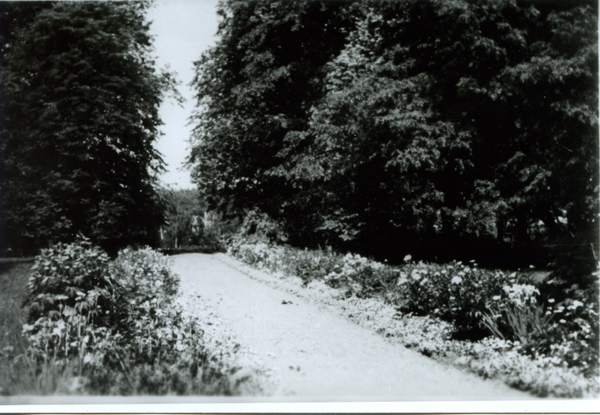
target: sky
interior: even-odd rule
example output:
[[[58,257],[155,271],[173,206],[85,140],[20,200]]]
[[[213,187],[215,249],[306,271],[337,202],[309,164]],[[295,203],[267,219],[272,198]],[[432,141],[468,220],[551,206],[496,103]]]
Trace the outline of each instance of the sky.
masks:
[[[189,142],[192,126],[188,126],[189,118],[195,106],[195,101],[189,85],[194,75],[193,62],[199,59],[203,51],[215,44],[219,20],[216,11],[218,0],[155,0],[155,6],[148,12],[148,20],[152,22],[149,30],[154,37],[154,55],[159,69],[169,65],[171,70],[176,72],[181,83],[178,90],[186,100],[182,108],[172,100],[165,100],[160,109],[160,115],[164,125],[160,127],[164,134],[158,141],[155,146],[163,156],[167,170],[160,178],[163,183],[175,189],[190,189],[195,187],[191,182],[189,172],[183,169],[183,164],[189,152]]]

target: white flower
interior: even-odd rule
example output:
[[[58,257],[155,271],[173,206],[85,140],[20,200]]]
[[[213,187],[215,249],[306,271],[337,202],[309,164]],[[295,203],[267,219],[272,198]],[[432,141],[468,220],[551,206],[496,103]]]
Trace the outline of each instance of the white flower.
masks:
[[[456,276],[452,278],[451,281],[452,284],[460,284],[462,282],[462,278],[460,276]]]
[[[411,272],[411,276],[414,280],[418,281],[421,277],[417,269],[415,269]]]
[[[494,297],[493,295],[492,300],[497,301],[501,299],[501,296],[497,295],[495,296]]]
[[[398,285],[401,285],[405,283],[407,278],[407,275],[403,272],[400,273],[400,278],[398,278]]]
[[[407,262],[411,260],[412,258],[413,257],[409,254],[404,257],[404,261]]]
[[[504,286],[503,289],[508,295],[509,298],[512,303],[520,306],[525,303],[536,303],[536,295],[540,294],[536,287],[531,285],[523,284],[513,284],[510,286]]]

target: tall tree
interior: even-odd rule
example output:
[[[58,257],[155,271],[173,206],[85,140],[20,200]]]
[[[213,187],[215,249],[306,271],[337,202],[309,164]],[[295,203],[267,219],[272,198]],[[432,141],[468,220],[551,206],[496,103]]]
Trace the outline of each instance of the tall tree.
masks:
[[[151,41],[144,15],[150,3],[143,1],[130,2],[58,2],[32,8],[25,3],[3,4],[3,15],[8,22],[11,39],[4,43],[2,62],[3,97],[1,114],[3,118],[2,152],[5,163],[4,198],[4,213],[12,246],[26,252],[33,252],[53,241],[69,239],[79,231],[111,251],[131,243],[156,243],[164,208],[156,190],[156,174],[163,169],[163,161],[152,145],[159,134],[158,108],[166,93],[173,91],[175,83],[169,73],[157,71],[150,55]],[[26,9],[27,19],[20,18]]]
[[[219,12],[222,18],[217,45],[203,55],[196,63],[196,75],[193,84],[197,92],[198,110],[192,117],[196,125],[194,133],[195,144],[189,160],[193,168],[192,176],[212,209],[219,207],[223,210],[239,211],[257,206],[276,212],[278,203],[287,199],[292,189],[282,179],[266,173],[281,163],[278,153],[284,148],[284,137],[291,131],[307,129],[308,111],[312,103],[322,95],[322,66],[342,48],[344,38],[343,29],[348,24],[347,9],[352,3],[303,1],[287,2],[234,0],[220,3]]]
[[[418,251],[422,257],[450,259],[454,256],[496,256],[499,265],[545,265],[562,254],[579,274],[589,273],[596,265],[598,222],[597,32],[596,6],[588,2],[572,2],[566,5],[519,2],[372,2],[364,2],[342,53],[327,65],[326,96],[312,108],[311,127],[303,136],[313,137],[311,145],[287,160],[293,168],[280,171],[283,176],[306,182],[308,170],[317,173],[317,179],[303,185],[316,195],[315,184],[321,182],[319,194],[331,195],[321,212],[325,220],[314,230],[356,241],[363,252],[391,254],[394,249]]]
[[[374,255],[403,257],[407,252],[424,259],[481,258],[496,266],[557,265],[562,254],[579,276],[588,275],[597,266],[598,238],[598,113],[597,4],[587,0],[566,2],[443,0],[365,0],[353,3],[285,2],[287,17],[298,23],[309,9],[313,20],[337,6],[339,19],[327,18],[327,29],[336,46],[325,53],[309,45],[287,48],[298,60],[315,69],[310,83],[297,82],[287,66],[276,65],[277,39],[303,31],[299,26],[272,25],[273,10],[280,10],[280,3],[227,3],[221,41],[199,64],[196,85],[202,105],[196,135],[198,143],[192,155],[200,190],[225,203],[243,194],[248,205],[257,206],[283,222],[295,243],[328,242]],[[281,79],[302,87],[292,98],[275,94]],[[299,95],[296,106],[286,104]],[[317,40],[314,30],[304,35]]]

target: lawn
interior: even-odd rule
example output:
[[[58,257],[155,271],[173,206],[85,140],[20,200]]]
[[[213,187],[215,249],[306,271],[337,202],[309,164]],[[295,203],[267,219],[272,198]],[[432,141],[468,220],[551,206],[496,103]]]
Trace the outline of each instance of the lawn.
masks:
[[[23,262],[0,260],[0,353],[5,354],[7,347],[24,348],[24,340],[22,336],[22,324],[26,321],[26,316],[22,304],[25,298],[27,291],[26,287],[29,278],[33,260]],[[0,359],[0,393],[5,394],[16,385],[10,385],[10,377],[11,371],[15,369],[10,367],[5,359]]]

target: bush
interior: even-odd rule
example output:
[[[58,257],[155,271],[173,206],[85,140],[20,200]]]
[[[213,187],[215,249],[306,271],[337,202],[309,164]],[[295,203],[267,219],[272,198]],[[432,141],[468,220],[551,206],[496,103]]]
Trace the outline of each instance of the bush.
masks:
[[[237,232],[237,239],[246,240],[258,241],[282,244],[287,242],[289,238],[280,223],[279,223],[264,212],[257,209],[254,209],[247,213]]]
[[[481,311],[486,310],[487,300],[501,293],[504,285],[516,282],[516,274],[509,275],[500,271],[488,271],[477,268],[477,264],[465,265],[459,262],[442,265],[408,262],[402,267],[392,267],[355,254],[339,255],[330,250],[317,250],[313,251],[294,249],[288,246],[281,247],[269,245],[265,243],[238,243],[231,244],[229,249],[230,253],[242,259],[247,263],[272,270],[278,270],[301,277],[307,284],[316,279],[321,279],[334,288],[343,288],[348,296],[355,295],[362,298],[377,296],[384,297],[404,312],[410,312],[420,315],[432,315],[454,324],[456,335],[464,337],[468,335],[482,337],[487,334],[487,330],[481,322]]]
[[[125,249],[120,252],[116,260],[111,264],[110,269],[111,278],[119,282],[120,295],[127,296],[126,300],[118,300],[124,303],[138,305],[148,302],[152,304],[163,305],[172,301],[173,297],[177,294],[179,285],[179,278],[171,272],[169,258],[149,248],[139,250]]]
[[[112,323],[111,319],[114,308],[113,290],[116,282],[111,276],[108,271],[110,260],[107,254],[100,249],[92,245],[88,239],[80,237],[78,242],[70,244],[59,243],[47,249],[43,249],[36,258],[32,269],[32,273],[27,286],[28,294],[24,304],[28,311],[27,323],[32,324],[42,317],[54,319],[59,317],[63,311],[77,308],[79,313],[83,315],[89,314],[91,321],[98,325],[109,327]],[[105,313],[97,313],[100,307]]]
[[[459,262],[441,265],[420,263],[416,264],[410,262],[402,268],[397,285],[400,301],[400,306],[402,311],[435,316],[453,324],[459,337],[470,337],[476,339],[484,337],[488,332],[482,324],[482,311],[486,311],[487,300],[501,294],[504,286],[515,284],[517,278],[515,273],[509,275],[500,271],[491,271],[479,269],[476,263],[465,265]]]

